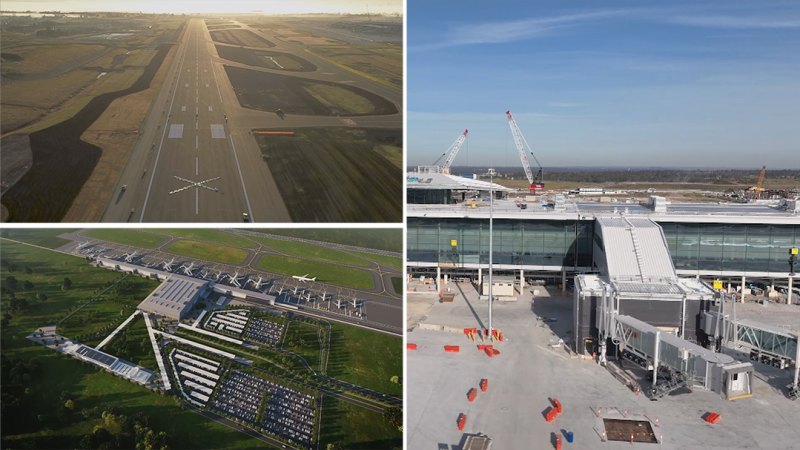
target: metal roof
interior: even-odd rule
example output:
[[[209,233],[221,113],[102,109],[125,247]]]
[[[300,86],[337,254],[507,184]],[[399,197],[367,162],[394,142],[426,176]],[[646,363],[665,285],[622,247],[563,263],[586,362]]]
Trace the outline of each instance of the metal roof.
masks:
[[[629,279],[633,278],[643,282],[647,280],[673,280],[677,278],[670,254],[661,227],[650,219],[643,218],[613,217],[598,217],[596,221],[603,239],[604,252],[606,261],[607,276],[612,279],[621,278]]]
[[[510,192],[514,190],[495,183],[491,183],[484,181],[447,174],[439,173],[426,173],[408,172],[406,180],[408,189],[431,189],[435,190],[439,189],[488,191],[493,190],[497,191]]]
[[[538,196],[538,201],[524,201],[527,205],[526,209],[521,209],[515,199],[494,200],[494,217],[500,219],[541,220],[560,220],[580,218],[590,220],[596,217],[636,217],[651,218],[659,222],[725,223],[782,224],[800,224],[800,215],[787,210],[779,205],[725,203],[721,204],[695,203],[669,203],[665,212],[656,212],[646,206],[636,203],[577,201],[567,198],[564,211],[557,211],[548,205],[544,196]],[[409,217],[473,218],[478,219],[487,219],[489,214],[488,208],[475,209],[462,204],[407,204],[407,213]],[[477,180],[464,180],[477,182]]]

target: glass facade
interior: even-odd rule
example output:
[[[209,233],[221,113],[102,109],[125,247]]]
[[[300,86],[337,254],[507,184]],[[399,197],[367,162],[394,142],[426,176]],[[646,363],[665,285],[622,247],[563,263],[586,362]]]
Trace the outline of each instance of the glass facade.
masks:
[[[683,270],[788,272],[789,248],[800,246],[800,225],[733,224],[693,223],[661,223],[676,269]]]
[[[494,223],[494,263],[499,264],[591,267],[593,222],[569,220],[559,221],[528,221],[496,219]],[[409,261],[422,262],[437,262],[458,264],[469,263],[488,264],[489,230],[488,220],[473,220],[434,218],[408,218],[407,246]]]
[[[661,222],[675,267],[679,270],[788,272],[789,248],[800,245],[800,225],[681,223]],[[532,221],[497,219],[494,223],[494,264],[557,266],[589,268],[592,262],[593,221]],[[419,218],[409,217],[408,222],[408,260],[414,262],[449,263],[453,264],[474,263],[488,264],[488,220],[432,218]]]

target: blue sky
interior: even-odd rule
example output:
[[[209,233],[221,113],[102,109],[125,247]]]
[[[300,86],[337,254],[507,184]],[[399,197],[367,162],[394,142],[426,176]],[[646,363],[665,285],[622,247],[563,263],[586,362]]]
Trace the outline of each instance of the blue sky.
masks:
[[[519,165],[504,112],[510,108],[532,149],[544,166],[650,166],[689,167],[800,168],[800,2],[728,1],[655,2],[473,1],[465,2],[408,0],[408,164],[430,164],[445,151],[465,127],[471,134],[454,165]]]

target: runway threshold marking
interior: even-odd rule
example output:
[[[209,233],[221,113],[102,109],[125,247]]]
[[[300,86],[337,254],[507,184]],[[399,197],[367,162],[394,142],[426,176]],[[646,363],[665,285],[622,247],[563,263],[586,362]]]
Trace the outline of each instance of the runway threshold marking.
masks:
[[[181,111],[185,112],[186,110],[186,106],[182,106],[181,109]]]
[[[208,106],[208,111],[211,112],[213,111],[212,106]]]

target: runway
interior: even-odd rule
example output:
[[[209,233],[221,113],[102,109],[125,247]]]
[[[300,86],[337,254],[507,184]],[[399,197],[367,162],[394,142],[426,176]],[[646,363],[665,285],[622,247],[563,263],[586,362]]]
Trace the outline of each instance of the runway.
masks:
[[[291,222],[289,212],[251,130],[256,128],[338,126],[388,128],[402,128],[402,114],[350,117],[290,115],[279,117],[275,114],[241,107],[223,65],[243,67],[250,69],[347,84],[366,89],[391,101],[402,111],[402,92],[349,72],[290,43],[281,41],[243,23],[240,27],[278,44],[268,50],[300,55],[317,66],[314,72],[290,73],[240,64],[220,57],[203,19],[190,19],[176,48],[166,80],[140,130],[140,137],[103,217],[105,222]]]
[[[244,142],[253,138],[249,135],[232,129],[220,87],[219,79],[209,49],[210,39],[202,19],[190,19],[178,48],[166,83],[152,107],[140,139],[120,181],[113,199],[104,216],[104,221],[121,222],[241,222],[247,213],[250,221],[280,222],[289,220],[288,213],[260,153]]]

